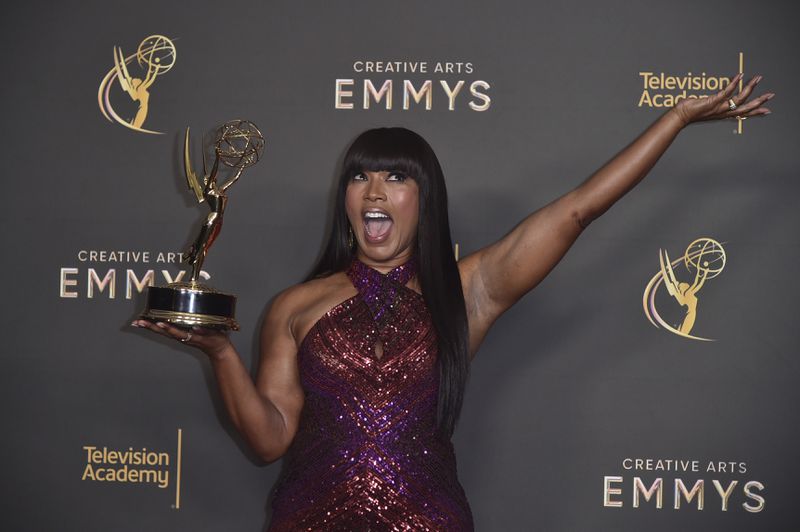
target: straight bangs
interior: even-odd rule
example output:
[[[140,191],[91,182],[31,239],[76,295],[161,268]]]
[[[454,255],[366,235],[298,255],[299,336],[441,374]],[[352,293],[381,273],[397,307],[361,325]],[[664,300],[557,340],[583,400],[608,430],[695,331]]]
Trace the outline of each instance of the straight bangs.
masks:
[[[426,151],[419,141],[425,142],[421,137],[417,140],[414,133],[398,128],[379,128],[368,132],[358,137],[348,151],[343,162],[343,178],[346,180],[363,171],[385,171],[402,173],[418,182],[425,181],[426,173],[420,163],[420,153]]]

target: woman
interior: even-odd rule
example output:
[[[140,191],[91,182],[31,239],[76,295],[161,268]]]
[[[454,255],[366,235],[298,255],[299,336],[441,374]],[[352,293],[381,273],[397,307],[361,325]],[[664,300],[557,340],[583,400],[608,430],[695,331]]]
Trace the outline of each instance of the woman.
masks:
[[[225,334],[198,329],[188,332],[162,323],[132,322],[201,349],[209,356],[225,403],[234,424],[257,453],[269,463],[286,454],[286,467],[277,484],[270,530],[472,530],[471,510],[456,475],[456,464],[450,439],[458,419],[470,363],[492,323],[547,275],[591,221],[603,213],[644,177],[682,128],[695,121],[760,116],[771,112],[762,105],[775,95],[770,93],[746,102],[761,76],[755,77],[735,96],[739,74],[720,92],[709,98],[685,100],[662,116],[636,140],[580,186],[527,217],[499,241],[456,262],[452,252],[442,171],[430,146],[415,133],[397,128],[366,131],[353,143],[345,157],[331,232],[324,254],[307,281],[277,295],[262,324],[260,365],[255,384]]]

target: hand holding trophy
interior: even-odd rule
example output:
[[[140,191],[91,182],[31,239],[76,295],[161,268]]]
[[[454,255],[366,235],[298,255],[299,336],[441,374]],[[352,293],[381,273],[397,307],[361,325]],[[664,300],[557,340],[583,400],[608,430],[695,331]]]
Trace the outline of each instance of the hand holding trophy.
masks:
[[[203,175],[202,184],[192,167],[190,153],[190,135],[187,127],[184,146],[184,169],[189,188],[193,191],[199,203],[206,203],[210,210],[193,244],[182,260],[192,266],[189,281],[171,283],[165,287],[152,286],[147,289],[146,306],[140,317],[145,320],[165,322],[181,327],[196,326],[224,330],[238,330],[239,326],[235,319],[235,296],[221,293],[198,281],[202,266],[209,250],[221,230],[224,212],[227,205],[227,190],[241,175],[245,169],[257,163],[263,153],[265,142],[262,134],[253,123],[245,120],[236,120],[225,123],[217,130],[215,144],[215,159],[210,173],[206,173],[206,158],[203,152]],[[233,170],[233,175],[221,185],[218,181],[218,175],[221,169],[220,164]]]

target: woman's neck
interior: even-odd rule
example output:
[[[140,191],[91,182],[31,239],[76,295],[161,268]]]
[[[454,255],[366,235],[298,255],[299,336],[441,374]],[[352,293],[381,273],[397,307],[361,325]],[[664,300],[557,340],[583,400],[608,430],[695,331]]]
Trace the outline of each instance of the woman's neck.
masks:
[[[373,259],[364,254],[360,248],[356,254],[356,258],[364,264],[384,274],[385,274],[411,260],[414,254],[412,249],[410,249],[385,260],[379,260]]]

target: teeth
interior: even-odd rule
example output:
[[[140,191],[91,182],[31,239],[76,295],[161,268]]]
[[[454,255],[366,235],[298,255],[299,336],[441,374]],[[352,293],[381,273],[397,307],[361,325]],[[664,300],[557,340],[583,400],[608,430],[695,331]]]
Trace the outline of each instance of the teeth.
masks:
[[[375,219],[389,219],[389,218],[386,214],[379,212],[367,212],[364,214],[364,218]]]

